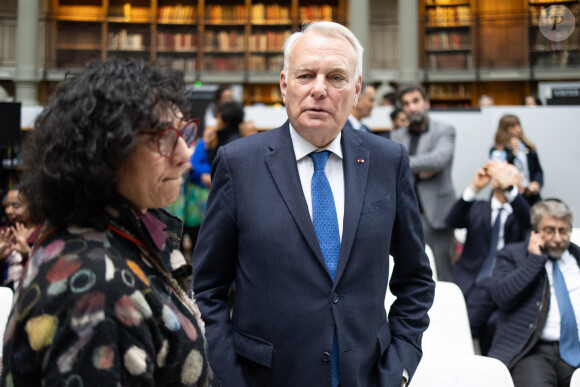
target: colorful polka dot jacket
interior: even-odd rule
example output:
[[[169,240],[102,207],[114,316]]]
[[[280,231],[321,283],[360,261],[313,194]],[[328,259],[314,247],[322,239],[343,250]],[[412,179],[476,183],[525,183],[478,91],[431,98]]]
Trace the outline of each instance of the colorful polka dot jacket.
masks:
[[[202,320],[191,293],[191,269],[178,249],[181,225],[177,219],[160,210],[149,211],[167,226],[165,232],[168,236],[161,250],[157,249],[150,235],[135,211],[126,204],[108,212],[114,217],[106,231],[74,227],[44,228],[17,292],[4,339],[2,386],[173,386],[198,386],[219,385],[209,368]]]

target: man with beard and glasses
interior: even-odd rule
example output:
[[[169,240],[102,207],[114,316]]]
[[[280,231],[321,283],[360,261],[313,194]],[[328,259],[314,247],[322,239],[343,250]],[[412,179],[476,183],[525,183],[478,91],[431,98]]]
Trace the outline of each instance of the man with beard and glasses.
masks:
[[[452,281],[451,262],[454,247],[453,230],[446,225],[445,219],[456,200],[456,195],[453,185],[451,175],[455,141],[455,129],[451,126],[430,119],[428,113],[430,107],[429,98],[425,89],[419,85],[412,85],[403,88],[399,91],[398,98],[399,105],[408,116],[409,126],[394,130],[391,136],[393,141],[403,144],[409,152],[411,171],[414,177],[414,185],[417,196],[424,231],[425,241],[433,250],[438,278],[443,281]]]
[[[492,297],[500,311],[494,338],[488,355],[504,362],[509,368],[516,386],[569,386],[571,376],[580,364],[580,343],[578,337],[578,322],[580,318],[580,247],[570,242],[573,219],[572,211],[560,200],[551,199],[537,202],[531,209],[531,221],[533,230],[525,242],[509,244],[497,253],[495,266],[489,286]]]

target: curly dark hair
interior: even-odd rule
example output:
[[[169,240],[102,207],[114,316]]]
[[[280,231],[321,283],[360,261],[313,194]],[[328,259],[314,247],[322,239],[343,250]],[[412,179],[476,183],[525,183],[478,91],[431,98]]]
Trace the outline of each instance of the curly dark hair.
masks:
[[[119,199],[117,172],[119,166],[136,148],[137,134],[144,130],[161,129],[162,121],[161,112],[173,111],[177,108],[184,112],[188,111],[185,87],[182,74],[133,59],[119,59],[111,58],[104,61],[96,61],[88,64],[80,74],[67,78],[60,84],[51,100],[35,121],[35,129],[27,136],[23,145],[23,167],[22,192],[29,206],[30,213],[36,222],[47,220],[54,225],[74,224],[85,227],[105,228],[109,218],[105,210],[107,205],[115,203]]]

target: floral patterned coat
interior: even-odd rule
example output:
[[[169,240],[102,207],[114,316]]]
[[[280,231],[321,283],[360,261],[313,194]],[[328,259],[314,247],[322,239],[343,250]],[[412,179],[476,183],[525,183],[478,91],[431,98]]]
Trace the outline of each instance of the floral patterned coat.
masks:
[[[106,231],[76,227],[44,228],[15,297],[4,340],[2,386],[60,385],[79,386],[204,386],[215,384],[208,364],[203,323],[191,292],[191,269],[178,249],[181,226],[179,220],[160,210],[148,211],[166,225],[167,238],[160,251],[136,212],[125,202],[116,209],[107,209],[114,216]]]

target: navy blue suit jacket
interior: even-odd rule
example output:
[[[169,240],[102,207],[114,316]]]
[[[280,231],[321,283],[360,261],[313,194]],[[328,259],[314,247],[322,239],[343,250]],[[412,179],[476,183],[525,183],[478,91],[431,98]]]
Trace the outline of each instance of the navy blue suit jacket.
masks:
[[[534,254],[528,252],[529,238],[522,242],[508,245],[498,252],[496,263],[491,279],[489,287],[493,299],[500,311],[496,328],[496,332],[488,356],[499,359],[511,369],[537,343],[545,324],[550,304],[550,288],[545,266],[548,257]],[[568,250],[573,255],[580,266],[580,248],[571,243]]]
[[[332,352],[333,334],[337,332],[342,386],[400,386],[404,367],[413,375],[422,356],[421,337],[428,324],[427,312],[433,301],[434,285],[428,260],[424,252],[422,229],[411,177],[408,156],[403,147],[376,135],[352,130],[342,130],[342,141],[345,189],[345,207],[341,248],[335,282],[331,280],[321,253],[301,185],[287,121],[282,127],[247,137],[220,148],[212,169],[213,180],[204,220],[193,256],[195,293],[205,324],[211,366],[224,386],[323,386],[331,384],[331,365],[328,354]],[[394,256],[395,264],[389,287],[397,299],[390,310],[388,323],[384,305],[389,272],[389,252]],[[235,278],[236,289],[232,318],[227,306],[228,291]]]
[[[446,224],[451,228],[467,228],[466,238],[461,257],[453,267],[453,280],[461,289],[465,296],[473,286],[480,270],[486,258],[489,248],[491,236],[491,201],[476,200],[468,202],[460,198],[453,206],[446,219]],[[530,208],[524,197],[518,194],[511,204],[513,213],[508,216],[504,225],[504,240],[505,244],[517,242],[526,239],[531,229],[530,220]]]

